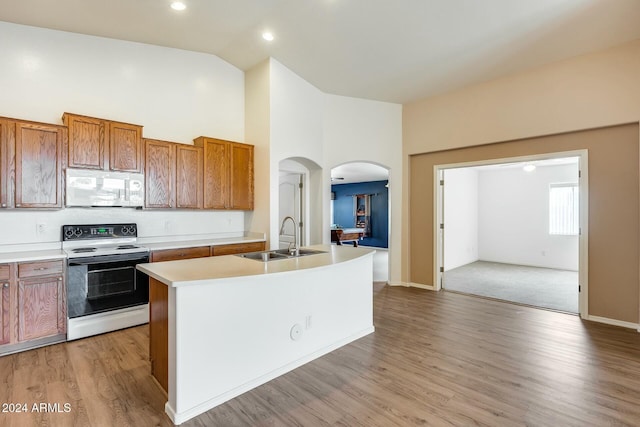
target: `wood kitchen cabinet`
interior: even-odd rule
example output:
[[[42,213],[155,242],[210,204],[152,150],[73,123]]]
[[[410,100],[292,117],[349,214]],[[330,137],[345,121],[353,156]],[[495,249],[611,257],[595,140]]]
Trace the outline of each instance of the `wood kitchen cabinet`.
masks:
[[[151,254],[151,262],[157,262],[189,259],[205,257],[209,257],[211,253],[209,246],[203,246],[199,247],[192,247],[161,250],[154,250]]]
[[[12,287],[11,272],[11,264],[0,264],[0,345],[6,344],[11,341],[11,317],[12,307],[10,302],[11,300],[10,296]]]
[[[176,180],[176,144],[169,142],[150,139],[145,139],[145,203],[145,207],[150,208],[173,208],[175,205],[175,192],[174,188]]]
[[[254,242],[234,244],[217,245],[211,247],[211,255],[214,256],[228,255],[244,253],[253,252],[264,251],[266,243],[264,242]]]
[[[141,173],[143,169],[143,157],[142,126],[96,118],[70,113],[64,113],[62,117],[63,123],[69,128],[68,159],[68,166],[72,168],[82,168],[106,170]]]
[[[176,208],[203,209],[203,148],[184,144],[176,144]]]
[[[62,169],[63,165],[62,150],[66,142],[67,133],[65,128],[61,126],[41,124],[37,123],[15,121],[15,207],[44,208],[62,208]],[[12,145],[10,140],[7,145]]]
[[[17,342],[21,342],[66,333],[66,303],[62,260],[18,263],[17,298],[17,311],[18,325]]]
[[[0,208],[12,207],[14,203],[13,194],[13,189],[11,185],[13,177],[15,173],[15,123],[5,119],[0,118]]]
[[[254,202],[254,162],[253,157],[254,149],[252,145],[206,137],[200,137],[194,140],[196,146],[203,148],[204,164],[204,209],[221,209],[252,210]]]
[[[145,139],[145,208],[164,208],[201,209],[203,205],[203,149],[189,145],[157,140]]]

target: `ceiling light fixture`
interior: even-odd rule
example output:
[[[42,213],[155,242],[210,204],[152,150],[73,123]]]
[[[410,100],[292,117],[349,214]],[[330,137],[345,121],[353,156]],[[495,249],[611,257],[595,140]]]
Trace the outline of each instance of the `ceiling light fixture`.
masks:
[[[175,1],[177,2],[172,2],[170,6],[173,9],[177,11],[181,11],[186,9],[186,4],[183,3],[183,2]]]
[[[262,38],[267,41],[273,41],[274,39],[274,35],[270,32],[267,31],[262,33]]]
[[[527,172],[533,172],[536,168],[536,166],[532,164],[526,164],[523,168],[524,171]]]

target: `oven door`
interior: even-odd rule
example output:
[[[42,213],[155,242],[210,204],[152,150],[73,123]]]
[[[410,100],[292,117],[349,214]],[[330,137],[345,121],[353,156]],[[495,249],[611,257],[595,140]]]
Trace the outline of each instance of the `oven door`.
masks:
[[[148,303],[148,276],[136,270],[136,264],[147,263],[149,259],[148,252],[134,254],[112,255],[72,258],[68,260],[67,277],[67,289],[68,317],[73,318]]]

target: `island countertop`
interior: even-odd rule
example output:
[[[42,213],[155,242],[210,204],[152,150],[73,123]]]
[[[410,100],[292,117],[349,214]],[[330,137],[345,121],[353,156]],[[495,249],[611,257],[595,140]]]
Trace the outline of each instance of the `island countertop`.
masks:
[[[272,260],[267,262],[250,259],[235,255],[230,255],[151,263],[137,265],[137,269],[145,273],[170,287],[176,287],[188,285],[194,285],[214,280],[241,277],[273,274],[324,267],[349,261],[376,252],[372,249],[347,247],[332,245],[313,245],[305,248],[323,251],[327,253],[316,254],[284,259]]]

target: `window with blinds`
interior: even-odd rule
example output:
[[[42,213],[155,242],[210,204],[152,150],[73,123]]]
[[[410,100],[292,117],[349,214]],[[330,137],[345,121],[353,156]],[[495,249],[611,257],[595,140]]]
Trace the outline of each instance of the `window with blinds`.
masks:
[[[577,183],[551,183],[549,189],[549,235],[579,235],[579,191]]]

